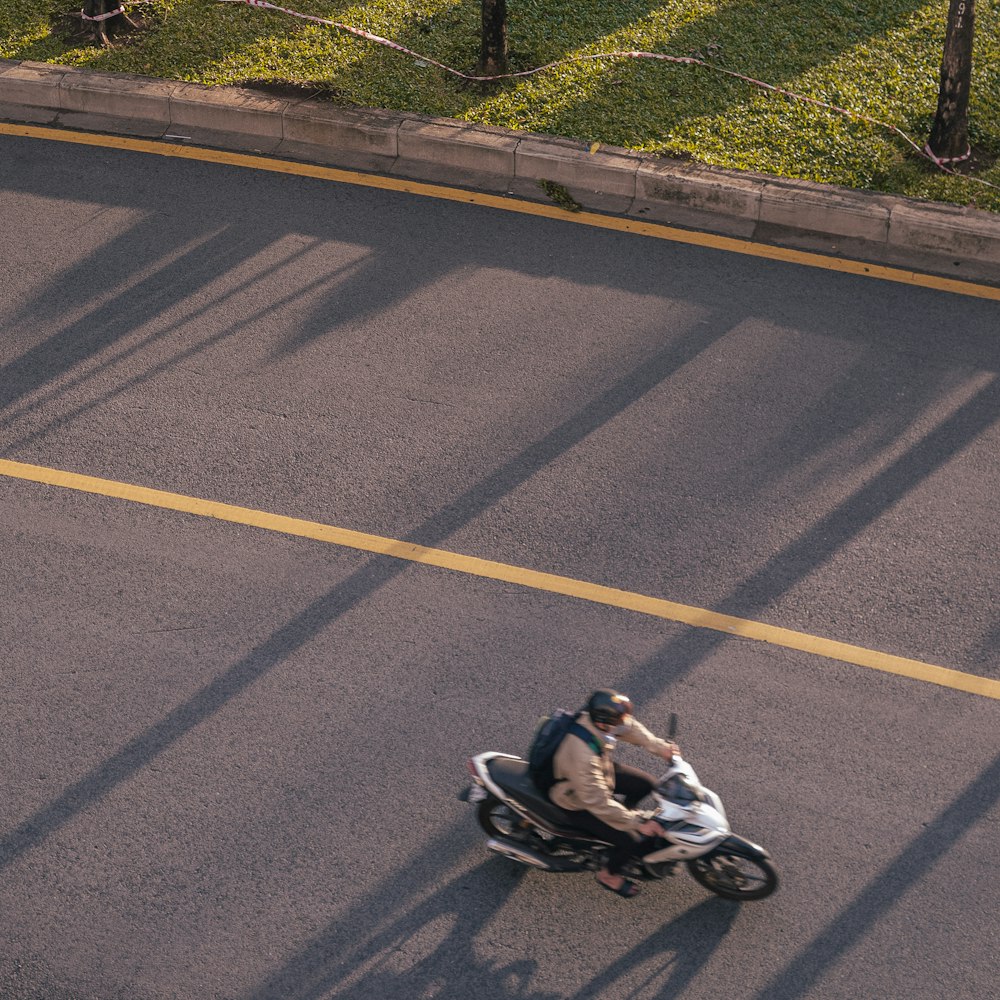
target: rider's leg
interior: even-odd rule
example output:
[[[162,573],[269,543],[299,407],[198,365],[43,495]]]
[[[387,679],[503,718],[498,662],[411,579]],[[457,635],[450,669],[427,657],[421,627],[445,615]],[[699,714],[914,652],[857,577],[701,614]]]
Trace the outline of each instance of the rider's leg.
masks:
[[[612,849],[608,857],[607,867],[597,873],[598,880],[614,889],[620,888],[625,880],[620,871],[628,861],[640,852],[643,841],[626,831],[615,829],[586,811],[572,811],[567,814],[572,817],[573,825],[612,845]]]
[[[654,776],[640,769],[616,763],[614,764],[615,776],[615,792],[623,795],[626,808],[633,809],[644,798],[650,794],[656,783]]]

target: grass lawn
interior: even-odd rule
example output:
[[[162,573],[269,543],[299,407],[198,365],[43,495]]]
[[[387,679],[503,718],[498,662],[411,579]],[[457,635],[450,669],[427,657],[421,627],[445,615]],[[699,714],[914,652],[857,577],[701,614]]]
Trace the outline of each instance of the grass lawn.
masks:
[[[397,52],[275,12],[202,0],[126,0],[127,10],[144,28],[103,51],[81,41],[69,0],[0,0],[0,57],[44,61],[214,84],[291,83],[308,87],[339,103],[407,110],[693,158],[717,165],[966,204],[1000,211],[1000,191],[937,172],[893,133],[762,91],[708,69],[649,61],[611,60],[567,65],[489,90],[470,85]],[[567,56],[618,49],[639,49],[703,57],[714,64],[892,123],[923,145],[935,110],[947,0],[545,0],[507,0],[512,69],[525,69]],[[481,5],[475,0],[283,0],[287,7],[369,29],[460,70],[475,71]],[[1000,0],[979,0],[971,120],[972,139],[979,155],[974,174],[1000,186]]]

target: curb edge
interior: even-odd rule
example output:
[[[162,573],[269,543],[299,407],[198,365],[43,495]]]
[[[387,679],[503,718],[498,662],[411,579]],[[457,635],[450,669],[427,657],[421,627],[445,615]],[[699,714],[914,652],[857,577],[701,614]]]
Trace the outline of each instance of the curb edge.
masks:
[[[277,98],[235,87],[217,87],[124,74],[101,73],[31,61],[0,60],[0,118],[152,138],[181,135],[190,142],[463,186],[544,202],[538,183],[542,178],[562,185],[583,208],[750,239],[760,226],[782,227],[813,237],[861,240],[888,249],[956,255],[981,263],[1000,263],[1000,216],[981,210],[672,160],[603,145],[594,148],[574,140],[382,109],[342,108],[321,101]]]

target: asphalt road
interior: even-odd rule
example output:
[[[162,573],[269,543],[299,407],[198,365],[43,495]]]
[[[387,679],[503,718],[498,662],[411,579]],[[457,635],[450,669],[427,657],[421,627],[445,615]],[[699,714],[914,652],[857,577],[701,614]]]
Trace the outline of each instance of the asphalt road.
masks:
[[[556,998],[981,998],[997,995],[1000,750],[997,700],[583,601],[280,534],[0,476],[0,753],[0,995],[6,1000],[422,998],[552,1000]],[[0,137],[0,456],[336,525],[645,593],[997,679],[1000,459],[1000,326],[997,303],[411,195],[103,149]],[[736,830],[769,847],[784,881],[773,898],[741,907],[712,898],[684,874],[628,903],[596,889],[588,876],[544,876],[487,854],[470,809],[456,800],[468,754],[486,749],[523,750],[536,716],[605,684],[628,690],[653,730],[677,710],[685,754],[725,801]]]

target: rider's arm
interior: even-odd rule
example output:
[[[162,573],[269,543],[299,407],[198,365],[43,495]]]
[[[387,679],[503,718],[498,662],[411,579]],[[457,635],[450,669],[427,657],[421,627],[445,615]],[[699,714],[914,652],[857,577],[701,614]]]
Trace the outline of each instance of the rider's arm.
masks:
[[[638,746],[658,756],[667,757],[676,752],[677,748],[674,743],[663,740],[656,736],[633,717],[631,717],[625,730],[618,738],[622,741]]]

